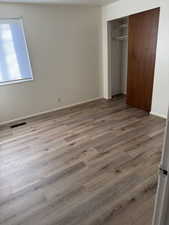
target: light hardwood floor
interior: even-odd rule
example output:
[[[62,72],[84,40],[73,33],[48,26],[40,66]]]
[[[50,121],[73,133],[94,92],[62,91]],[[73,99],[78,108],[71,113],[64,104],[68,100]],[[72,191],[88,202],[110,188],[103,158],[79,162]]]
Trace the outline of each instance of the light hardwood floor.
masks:
[[[27,120],[27,125],[10,130],[8,126],[0,127],[0,225],[151,225],[154,198],[157,180],[158,166],[160,159],[164,128],[165,124],[164,120],[153,116],[149,116],[144,112],[138,109],[132,108],[126,105],[122,96],[109,101],[100,100],[45,115]]]

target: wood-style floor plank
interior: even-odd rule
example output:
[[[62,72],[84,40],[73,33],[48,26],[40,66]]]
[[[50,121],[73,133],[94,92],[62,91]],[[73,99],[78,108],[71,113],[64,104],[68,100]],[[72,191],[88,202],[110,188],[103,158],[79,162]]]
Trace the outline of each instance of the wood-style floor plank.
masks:
[[[99,100],[40,116],[32,118],[26,120],[27,124],[23,126],[11,129],[9,125],[0,127],[0,225],[112,225],[120,224],[131,225],[149,225],[152,218],[153,204],[157,182],[158,166],[160,161],[165,121],[162,119],[152,116],[141,110],[127,106],[123,97],[117,97],[109,101],[103,100]]]

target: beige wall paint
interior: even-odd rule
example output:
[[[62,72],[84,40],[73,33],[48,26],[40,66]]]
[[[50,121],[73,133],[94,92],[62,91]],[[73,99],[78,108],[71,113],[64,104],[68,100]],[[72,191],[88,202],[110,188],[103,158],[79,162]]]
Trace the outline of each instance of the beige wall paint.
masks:
[[[7,121],[16,119],[45,111],[52,110],[56,108],[85,101],[99,97],[99,87],[102,85],[99,83],[100,61],[100,43],[101,17],[100,8],[96,7],[74,6],[33,5],[23,4],[0,4],[0,18],[4,18],[23,17],[24,26],[29,50],[33,73],[34,77],[34,81],[4,86],[0,86],[0,123]],[[61,102],[56,101],[60,98]]]
[[[103,55],[102,60],[103,64],[102,71],[102,93],[105,98],[110,98],[110,93],[108,83],[108,51],[107,22],[116,19],[134,14],[140,12],[154,8],[159,7],[161,8],[160,17],[159,30],[157,48],[157,52],[155,72],[152,105],[152,114],[158,115],[166,118],[169,104],[169,56],[168,58],[169,52],[169,28],[168,30],[169,24],[169,1],[163,0],[144,0],[140,1],[132,0],[120,0],[102,8],[102,35],[103,33],[102,42],[102,47]]]

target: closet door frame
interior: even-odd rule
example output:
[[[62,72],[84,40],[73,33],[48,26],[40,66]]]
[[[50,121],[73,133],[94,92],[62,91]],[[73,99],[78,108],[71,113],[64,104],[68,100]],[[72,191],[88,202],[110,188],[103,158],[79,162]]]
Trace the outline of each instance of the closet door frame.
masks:
[[[111,91],[112,88],[111,85],[112,80],[111,75],[111,69],[112,71],[111,64],[111,55],[110,51],[111,47],[111,38],[110,40],[111,34],[111,28],[110,23],[115,20],[123,19],[123,18],[131,16],[137,13],[132,13],[127,15],[126,15],[112,19],[109,19],[106,21],[105,28],[103,23],[104,30],[103,28],[103,35],[106,40],[105,44],[106,44],[102,50],[103,52],[103,64],[104,64],[102,72],[104,76],[103,79],[103,95],[105,99],[110,99],[112,98]],[[155,7],[143,10],[138,12],[139,13],[140,13],[154,9],[159,8],[161,11],[161,6],[160,4]],[[158,41],[157,39],[157,43],[158,45]],[[154,87],[154,82],[153,85]],[[153,101],[153,98],[152,99]]]

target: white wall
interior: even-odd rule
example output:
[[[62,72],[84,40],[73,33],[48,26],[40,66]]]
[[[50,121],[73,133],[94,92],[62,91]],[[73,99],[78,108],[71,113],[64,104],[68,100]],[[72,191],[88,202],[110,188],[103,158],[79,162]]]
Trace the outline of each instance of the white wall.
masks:
[[[35,81],[5,86],[0,86],[0,123],[7,121],[16,119],[59,107],[77,103],[95,98],[99,96],[99,84],[100,54],[100,46],[101,14],[99,8],[80,6],[28,5],[26,4],[0,4],[0,18],[6,18],[23,17],[26,35]],[[57,102],[57,98],[61,98],[61,102]]]
[[[108,52],[107,25],[107,21],[127,16],[143,11],[158,7],[161,7],[160,20],[159,29],[159,33],[157,47],[157,52],[155,74],[152,104],[152,113],[158,115],[166,117],[167,115],[169,99],[169,1],[165,0],[143,0],[139,1],[133,0],[120,0],[116,2],[107,6],[103,7],[102,12],[102,28],[103,34],[102,43],[103,59],[102,57],[103,65],[103,75],[102,79],[103,85],[102,93],[105,98],[110,98],[110,92],[108,86]]]

